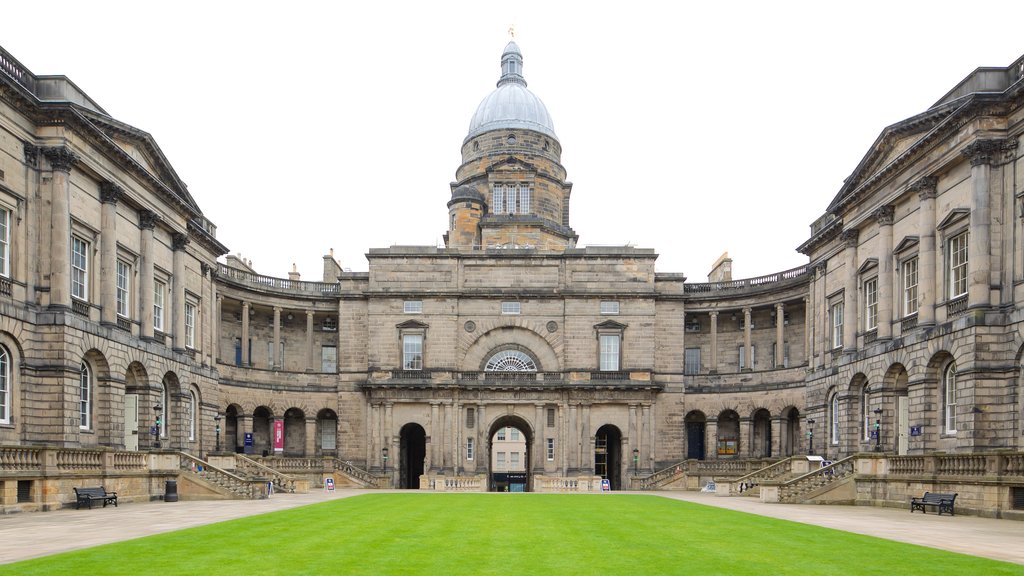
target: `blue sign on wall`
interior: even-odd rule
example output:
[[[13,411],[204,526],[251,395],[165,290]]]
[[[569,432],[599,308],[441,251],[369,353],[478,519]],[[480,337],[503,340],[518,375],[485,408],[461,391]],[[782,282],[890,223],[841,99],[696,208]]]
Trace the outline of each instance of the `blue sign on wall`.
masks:
[[[254,445],[253,433],[249,432],[246,432],[244,436],[244,446],[249,447],[255,446]]]
[[[922,433],[922,426],[920,425],[910,426],[910,436],[920,436]]]
[[[870,433],[870,438],[873,439],[877,439],[878,437],[878,430],[871,430]]]

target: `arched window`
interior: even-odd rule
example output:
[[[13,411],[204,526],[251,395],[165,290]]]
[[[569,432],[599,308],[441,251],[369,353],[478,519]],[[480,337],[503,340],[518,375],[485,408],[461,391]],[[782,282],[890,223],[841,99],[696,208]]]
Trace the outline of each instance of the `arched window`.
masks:
[[[871,440],[871,423],[869,410],[868,385],[865,383],[863,392],[861,396],[861,411],[863,422],[863,440]]]
[[[83,362],[81,365],[80,378],[80,429],[90,429],[91,425],[91,408],[92,396],[91,373],[87,364]]]
[[[537,366],[530,356],[518,350],[504,350],[493,355],[487,362],[485,366],[485,371],[491,372],[496,371],[530,372],[537,372]]]
[[[830,405],[830,427],[831,443],[834,445],[838,445],[840,441],[839,403],[839,398],[837,393],[832,398]]]
[[[189,429],[189,441],[194,441],[196,436],[196,425],[197,403],[197,397],[195,391],[190,391],[189,396],[189,403],[187,408],[188,412],[187,417]]]
[[[10,370],[10,356],[7,349],[0,345],[0,423],[8,424],[11,422],[12,400],[12,386]]]
[[[945,433],[954,434],[957,432],[956,410],[957,405],[956,388],[956,366],[955,362],[950,362],[943,374],[943,410],[945,429]]]
[[[161,413],[159,434],[161,438],[167,438],[167,424],[169,408],[169,396],[167,387],[165,385],[161,392]]]

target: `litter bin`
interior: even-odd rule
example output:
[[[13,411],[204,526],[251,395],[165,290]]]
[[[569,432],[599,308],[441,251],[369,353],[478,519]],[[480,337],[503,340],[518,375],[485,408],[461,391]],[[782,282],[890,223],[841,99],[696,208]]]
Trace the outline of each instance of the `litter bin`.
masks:
[[[177,485],[176,480],[166,480],[165,487],[165,491],[164,502],[178,502],[178,496]]]

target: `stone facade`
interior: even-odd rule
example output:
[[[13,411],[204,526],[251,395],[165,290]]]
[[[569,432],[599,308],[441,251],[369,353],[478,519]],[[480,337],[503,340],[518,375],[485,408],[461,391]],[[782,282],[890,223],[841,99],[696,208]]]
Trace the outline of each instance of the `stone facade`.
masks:
[[[655,270],[655,251],[630,247],[579,247],[569,222],[571,189],[550,118],[535,111],[505,118],[481,104],[453,183],[446,246],[369,249],[369,272],[346,272],[328,255],[320,282],[259,276],[241,256],[229,256],[209,222],[148,134],[113,119],[63,77],[36,77],[5,52],[0,52],[0,209],[5,236],[0,274],[1,444],[144,450],[159,447],[199,454],[248,450],[258,455],[333,456],[399,487],[464,486],[452,478],[487,477],[495,431],[515,426],[526,438],[528,473],[554,487],[606,477],[619,489],[630,478],[678,468],[687,459],[759,459],[814,452],[837,458],[876,447],[896,455],[1021,449],[1023,402],[1019,391],[1024,265],[1022,218],[1024,170],[1017,140],[1024,129],[1020,61],[1005,69],[981,69],[926,112],[885,129],[800,247],[809,265],[759,278],[732,280],[725,255],[706,284]],[[506,70],[521,71],[521,55],[510,47],[504,54]],[[973,90],[980,73],[988,74],[986,93]],[[500,82],[492,101],[510,89]],[[40,95],[73,94],[57,101]]]

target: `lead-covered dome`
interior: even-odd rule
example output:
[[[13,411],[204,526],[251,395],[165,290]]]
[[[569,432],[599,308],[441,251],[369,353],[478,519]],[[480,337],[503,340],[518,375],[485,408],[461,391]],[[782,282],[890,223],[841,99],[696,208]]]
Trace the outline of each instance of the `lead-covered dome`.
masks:
[[[557,139],[551,117],[542,101],[527,88],[527,84],[522,74],[523,61],[521,52],[514,41],[510,41],[504,50],[501,60],[502,74],[494,91],[482,100],[471,120],[467,140],[488,131],[508,128],[533,130]]]

